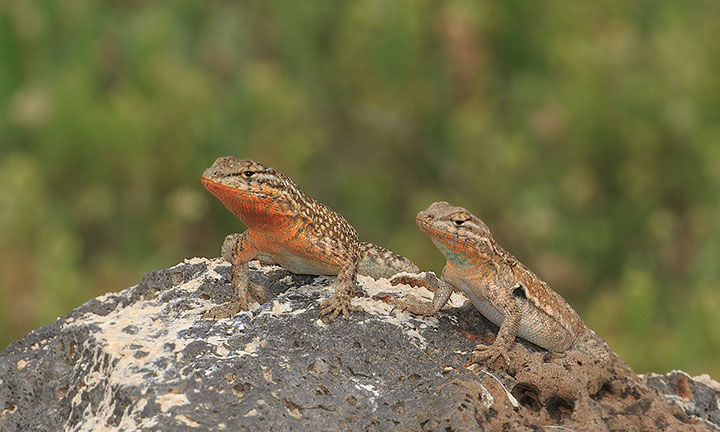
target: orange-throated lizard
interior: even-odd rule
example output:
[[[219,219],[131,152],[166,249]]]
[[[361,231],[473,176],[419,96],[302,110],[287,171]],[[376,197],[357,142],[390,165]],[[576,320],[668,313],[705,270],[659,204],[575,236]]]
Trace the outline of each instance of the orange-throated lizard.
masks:
[[[447,260],[440,279],[430,272],[423,277],[399,275],[392,279],[392,283],[425,286],[435,292],[432,302],[420,302],[416,299],[390,299],[394,303],[415,314],[433,315],[444,306],[455,288],[467,295],[478,310],[489,320],[500,327],[497,337],[492,345],[478,345],[472,353],[471,362],[487,359],[492,363],[501,356],[508,364],[507,353],[518,336],[552,352],[564,352],[583,334],[595,339],[602,341],[590,331],[570,305],[517,259],[499,246],[484,223],[462,207],[453,206],[445,202],[435,202],[426,210],[419,213],[416,219],[418,225],[431,239]]]
[[[271,261],[294,273],[320,275],[336,275],[333,297],[320,302],[324,308],[320,314],[329,314],[332,320],[340,313],[347,317],[354,308],[351,301],[358,273],[376,278],[389,277],[400,272],[415,272],[419,270],[415,263],[375,244],[359,241],[355,229],[339,214],[303,193],[291,179],[274,169],[251,160],[243,160],[230,156],[218,158],[202,175],[202,184],[248,227],[243,233],[227,235],[222,247],[222,257],[231,263],[231,282],[233,289],[233,298],[225,304],[216,307],[205,314],[205,318],[224,318],[249,308],[253,302],[263,303],[266,296],[263,288],[250,283],[248,275],[248,262],[255,258]]]

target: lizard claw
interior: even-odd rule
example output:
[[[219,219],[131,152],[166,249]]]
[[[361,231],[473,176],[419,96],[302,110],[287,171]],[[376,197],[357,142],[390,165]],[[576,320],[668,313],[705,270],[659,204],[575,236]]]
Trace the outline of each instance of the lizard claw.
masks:
[[[435,292],[437,288],[437,279],[432,272],[420,273],[421,276],[410,274],[401,274],[394,276],[390,279],[390,283],[395,286],[402,284],[414,287],[426,287],[430,292]]]
[[[358,311],[360,308],[351,304],[350,297],[346,296],[335,296],[331,298],[323,300],[319,303],[323,308],[319,315],[329,315],[328,320],[333,321],[341,312],[345,318],[349,318],[351,311]]]
[[[481,361],[486,360],[488,364],[494,364],[498,359],[502,359],[506,367],[510,365],[506,347],[493,345],[478,345],[471,354],[470,363],[481,363]]]

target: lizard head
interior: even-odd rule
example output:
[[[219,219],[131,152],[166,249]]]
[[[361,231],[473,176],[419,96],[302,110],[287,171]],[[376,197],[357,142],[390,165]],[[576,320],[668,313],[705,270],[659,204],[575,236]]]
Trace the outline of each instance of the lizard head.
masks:
[[[491,259],[497,250],[496,244],[486,224],[464,208],[452,205],[446,202],[435,202],[425,210],[418,213],[416,220],[418,225],[432,240],[448,260],[460,264],[467,264],[471,261]]]
[[[302,198],[302,193],[292,180],[278,171],[253,160],[244,160],[231,156],[219,157],[209,168],[204,171],[201,180],[203,186],[220,199],[227,208],[239,218],[248,225],[263,222],[270,222],[267,216],[282,214],[288,206]]]

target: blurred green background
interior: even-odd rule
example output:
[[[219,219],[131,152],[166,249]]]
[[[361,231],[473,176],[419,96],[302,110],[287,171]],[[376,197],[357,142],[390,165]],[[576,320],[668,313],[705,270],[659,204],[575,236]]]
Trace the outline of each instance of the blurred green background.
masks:
[[[95,296],[136,284],[147,270],[169,267],[191,256],[218,256],[224,235],[244,228],[198,181],[202,171],[221,155],[255,158],[290,175],[308,194],[344,214],[366,240],[377,242],[416,260],[424,268],[441,271],[444,259],[413,222],[416,213],[438,199],[467,207],[490,226],[499,242],[567,298],[585,320],[639,372],[678,369],[720,377],[720,83],[720,2],[626,1],[571,2],[487,1],[174,1],[9,0],[0,2],[0,348]]]

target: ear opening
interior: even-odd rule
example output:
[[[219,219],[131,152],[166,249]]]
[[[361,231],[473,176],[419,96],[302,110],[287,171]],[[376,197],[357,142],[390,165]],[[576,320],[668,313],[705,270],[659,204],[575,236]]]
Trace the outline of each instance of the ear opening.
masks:
[[[525,299],[527,298],[526,294],[525,289],[522,284],[518,284],[512,291],[513,295],[517,298]]]

